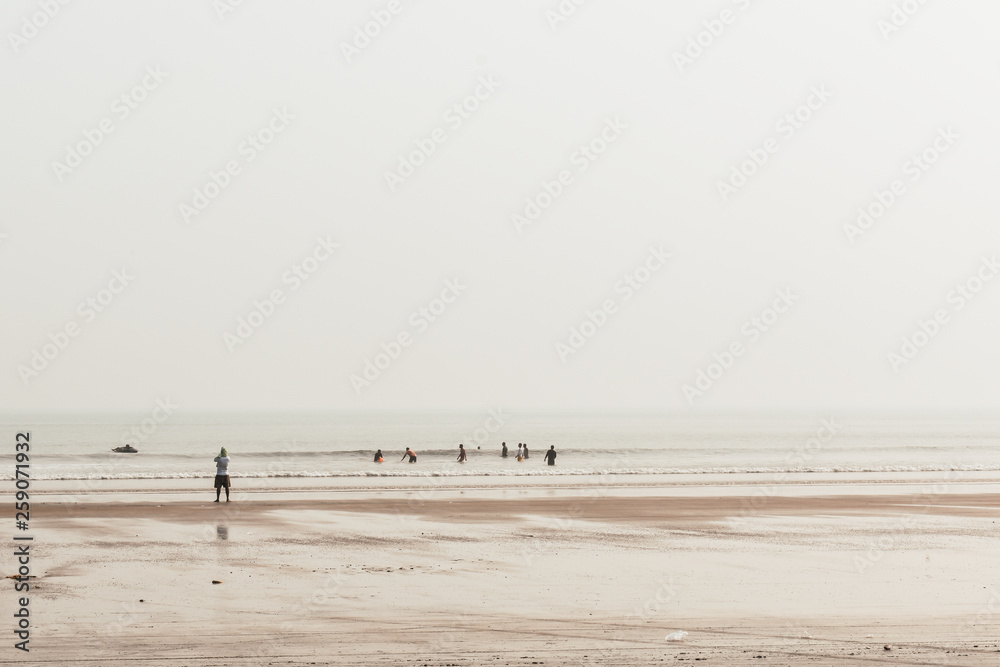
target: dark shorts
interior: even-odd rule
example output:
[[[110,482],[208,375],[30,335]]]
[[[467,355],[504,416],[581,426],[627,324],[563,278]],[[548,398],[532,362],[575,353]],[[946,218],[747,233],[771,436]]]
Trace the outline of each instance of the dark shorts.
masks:
[[[410,456],[409,461],[409,463],[414,463],[417,461],[417,457],[415,456]]]
[[[218,489],[220,488],[224,488],[228,489],[231,488],[230,479],[229,475],[216,475],[214,488]]]

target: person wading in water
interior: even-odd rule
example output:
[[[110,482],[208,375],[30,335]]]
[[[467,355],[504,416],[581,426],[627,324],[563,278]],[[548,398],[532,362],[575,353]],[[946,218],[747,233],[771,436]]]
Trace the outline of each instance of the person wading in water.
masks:
[[[555,465],[555,461],[557,454],[554,448],[553,444],[548,451],[543,455],[549,466]]]

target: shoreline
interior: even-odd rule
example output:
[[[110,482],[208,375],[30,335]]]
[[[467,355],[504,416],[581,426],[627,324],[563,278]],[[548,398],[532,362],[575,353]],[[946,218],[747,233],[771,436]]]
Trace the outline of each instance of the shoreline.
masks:
[[[368,475],[328,477],[243,477],[232,475],[233,491],[249,493],[288,492],[336,492],[414,490],[435,488],[478,490],[497,489],[588,489],[592,488],[661,490],[706,488],[733,489],[764,486],[794,493],[797,487],[845,489],[864,486],[882,488],[957,485],[1000,489],[1000,475],[989,471],[913,471],[886,473],[697,473],[616,475],[612,474],[572,475],[459,475],[382,476]],[[213,475],[198,478],[86,479],[58,480],[34,479],[34,492],[40,496],[72,495],[80,498],[111,493],[155,492],[164,494],[197,492],[212,487]]]

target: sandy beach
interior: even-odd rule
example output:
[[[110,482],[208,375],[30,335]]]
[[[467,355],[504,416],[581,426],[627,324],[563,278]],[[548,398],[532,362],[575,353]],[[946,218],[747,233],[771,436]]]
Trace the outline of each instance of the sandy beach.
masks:
[[[1,664],[104,665],[377,665],[610,665],[700,662],[711,664],[802,664],[993,665],[1000,661],[1000,588],[996,558],[1000,495],[993,484],[845,485],[815,489],[787,486],[609,488],[581,483],[573,487],[385,489],[345,492],[235,493],[234,502],[214,504],[210,491],[102,493],[70,499],[53,493],[37,504],[34,530],[31,655],[0,658]],[[5,595],[3,613],[11,618],[13,598]]]

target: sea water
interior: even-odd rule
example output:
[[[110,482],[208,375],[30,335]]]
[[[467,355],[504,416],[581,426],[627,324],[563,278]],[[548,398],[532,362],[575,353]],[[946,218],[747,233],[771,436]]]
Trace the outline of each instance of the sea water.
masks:
[[[231,456],[230,473],[234,478],[321,478],[356,477],[642,475],[769,473],[862,473],[867,472],[1000,471],[1000,417],[962,418],[787,417],[644,414],[546,414],[509,412],[499,408],[481,413],[392,413],[281,415],[201,415],[157,424],[140,416],[36,417],[20,422],[4,417],[9,433],[31,430],[31,473],[35,480],[118,479],[122,480],[210,478],[216,473],[213,459],[224,446]],[[531,457],[520,462],[515,459],[519,441],[528,444]],[[555,467],[545,465],[544,452],[554,445],[558,455]],[[140,451],[136,454],[113,453],[111,449],[129,442]],[[407,446],[415,450],[419,459],[414,465],[401,460]],[[469,451],[467,463],[456,462],[459,442]],[[372,462],[376,449],[382,449],[385,463]],[[506,441],[509,458],[500,458],[500,447]]]

